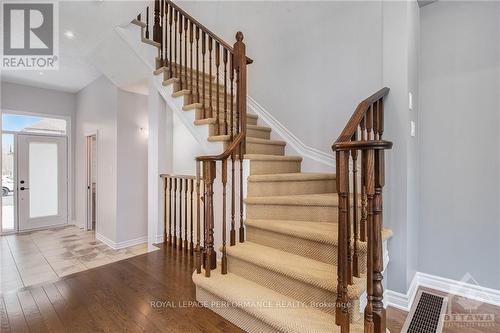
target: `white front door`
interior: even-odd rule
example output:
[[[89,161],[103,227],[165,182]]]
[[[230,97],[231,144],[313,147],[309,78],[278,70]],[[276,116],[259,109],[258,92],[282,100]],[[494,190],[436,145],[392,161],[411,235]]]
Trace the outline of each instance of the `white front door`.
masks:
[[[67,177],[68,172],[67,149],[67,142],[66,137],[56,136],[32,135],[18,134],[18,173],[17,182],[19,231],[64,224],[68,222]]]

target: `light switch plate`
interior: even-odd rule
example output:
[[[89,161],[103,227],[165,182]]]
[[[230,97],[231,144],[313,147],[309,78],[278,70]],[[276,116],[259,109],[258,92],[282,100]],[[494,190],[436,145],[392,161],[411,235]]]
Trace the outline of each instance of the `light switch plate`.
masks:
[[[415,137],[416,135],[416,126],[414,121],[410,121],[410,133],[411,137]]]
[[[413,96],[411,92],[409,92],[409,110],[413,110]]]

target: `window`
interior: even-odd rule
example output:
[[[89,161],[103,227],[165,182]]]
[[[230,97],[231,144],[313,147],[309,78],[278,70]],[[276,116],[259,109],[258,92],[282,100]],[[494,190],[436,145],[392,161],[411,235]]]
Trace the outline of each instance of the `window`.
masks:
[[[62,119],[51,118],[35,116],[20,115],[4,113],[2,115],[2,130],[16,132],[33,133],[62,135],[66,135],[66,126],[67,128],[66,120]]]

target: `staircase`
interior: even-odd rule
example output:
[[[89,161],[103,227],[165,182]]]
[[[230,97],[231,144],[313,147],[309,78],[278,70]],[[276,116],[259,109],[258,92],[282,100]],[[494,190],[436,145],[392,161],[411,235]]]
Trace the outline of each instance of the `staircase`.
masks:
[[[337,173],[301,173],[302,157],[285,155],[286,142],[271,139],[273,129],[259,124],[258,116],[246,113],[246,69],[253,61],[246,56],[242,33],[238,32],[234,46],[227,44],[169,0],[155,1],[153,16],[149,9],[131,22],[141,27],[142,41],[158,49],[156,76],[163,76],[163,86],[171,88],[173,99],[182,98],[182,111],[194,113],[194,126],[208,127],[207,142],[222,142],[224,151],[218,155],[197,157],[197,187],[203,180],[203,191],[197,191],[198,198],[203,195],[202,207],[198,206],[195,252],[198,268],[193,274],[197,300],[247,332],[369,332],[380,333],[385,331],[385,311],[382,305],[382,244],[392,236],[391,231],[382,228],[383,151],[391,147],[391,143],[383,140],[383,100],[389,90],[385,88],[361,102],[333,148],[336,155]],[[213,199],[218,163],[222,182],[222,202]],[[215,249],[214,238],[216,224],[222,226],[222,245]],[[222,223],[214,222],[214,205],[222,205]],[[360,299],[365,291],[370,296],[363,315],[360,310]],[[244,180],[243,161],[248,161],[248,177]],[[170,234],[165,237],[166,242],[173,242]],[[215,250],[219,250],[220,264]]]

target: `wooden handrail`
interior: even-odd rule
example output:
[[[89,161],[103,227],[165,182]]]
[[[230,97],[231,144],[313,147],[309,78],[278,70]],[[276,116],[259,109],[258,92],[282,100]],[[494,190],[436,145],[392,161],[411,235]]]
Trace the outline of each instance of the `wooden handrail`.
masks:
[[[350,141],[355,132],[366,113],[369,107],[379,100],[387,96],[390,90],[389,88],[385,87],[378,91],[361,102],[358,106],[345,127],[336,141],[336,143],[341,142]]]
[[[234,53],[233,47],[231,46],[202,24],[170,0],[164,0],[190,21],[196,25],[199,29],[211,37],[221,45],[233,53]],[[248,57],[246,57],[246,63],[249,64],[253,63],[252,59]]]
[[[186,179],[196,179],[196,176],[186,175],[168,174],[161,174],[160,177],[163,178],[169,178]]]

